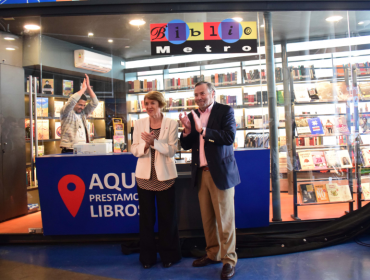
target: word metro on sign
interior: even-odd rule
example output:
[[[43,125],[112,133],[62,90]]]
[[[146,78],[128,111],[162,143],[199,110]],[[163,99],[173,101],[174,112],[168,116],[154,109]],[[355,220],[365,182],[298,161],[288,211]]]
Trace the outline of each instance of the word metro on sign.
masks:
[[[221,22],[210,22],[186,23],[181,20],[174,20],[168,23],[158,23],[150,25],[151,53],[153,55],[191,54],[230,53],[257,53],[257,26],[256,22],[237,22],[232,19],[227,19]]]

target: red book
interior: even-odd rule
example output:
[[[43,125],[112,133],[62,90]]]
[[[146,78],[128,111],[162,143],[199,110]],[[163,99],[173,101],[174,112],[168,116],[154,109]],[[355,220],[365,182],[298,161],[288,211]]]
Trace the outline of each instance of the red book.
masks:
[[[128,88],[129,92],[133,92],[134,90],[133,82],[131,81],[129,81],[128,84]]]
[[[181,83],[180,78],[178,78],[177,85],[178,87],[176,88],[180,89],[181,87]]]
[[[314,146],[315,144],[314,143],[314,139],[315,138],[311,137],[310,136],[309,141],[310,146]]]

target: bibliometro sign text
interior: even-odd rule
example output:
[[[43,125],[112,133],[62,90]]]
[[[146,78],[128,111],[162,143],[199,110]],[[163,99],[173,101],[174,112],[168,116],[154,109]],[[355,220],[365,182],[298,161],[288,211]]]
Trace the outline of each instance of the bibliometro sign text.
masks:
[[[191,54],[233,53],[257,53],[257,26],[256,22],[238,22],[232,19],[227,19],[221,22],[206,22],[186,23],[181,20],[174,20],[168,23],[158,23],[150,25],[151,53],[153,55]]]

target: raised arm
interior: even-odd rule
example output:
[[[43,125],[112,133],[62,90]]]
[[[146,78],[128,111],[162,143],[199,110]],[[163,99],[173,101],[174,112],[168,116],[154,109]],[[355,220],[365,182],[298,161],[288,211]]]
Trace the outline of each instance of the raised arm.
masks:
[[[88,76],[89,75],[85,74],[85,78],[87,90],[86,91],[89,96],[90,96],[91,100],[84,109],[84,113],[87,115],[89,115],[95,110],[99,103],[98,99],[96,95],[92,89],[90,85],[90,81]]]

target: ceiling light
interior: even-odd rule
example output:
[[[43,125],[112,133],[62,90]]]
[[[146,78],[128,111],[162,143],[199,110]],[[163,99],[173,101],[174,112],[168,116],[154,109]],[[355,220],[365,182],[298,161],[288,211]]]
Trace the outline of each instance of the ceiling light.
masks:
[[[139,25],[144,25],[146,22],[144,20],[140,19],[135,19],[137,20],[131,20],[129,23],[132,25],[141,26]]]
[[[5,49],[11,51],[15,50],[15,48],[14,48],[9,47],[7,48]]]
[[[262,28],[264,28],[264,24],[263,24],[259,26]]]
[[[91,37],[95,35],[91,32],[89,32],[88,35],[88,37]]]
[[[113,43],[113,40],[111,39],[108,40],[109,43]]]
[[[344,18],[341,16],[332,16],[327,18],[326,17],[326,21],[331,22],[336,22],[341,20],[342,19]]]
[[[232,19],[238,22],[242,22],[244,20],[240,17],[236,17],[232,18]]]
[[[130,46],[125,46],[125,48],[130,48]]]
[[[15,40],[15,38],[11,37],[5,37],[4,40],[6,40],[10,41]]]
[[[24,28],[28,30],[39,30],[40,28],[40,26],[32,24],[27,24],[29,25],[25,25]]]
[[[363,25],[364,23],[364,21],[360,21],[359,23],[358,21],[358,25]]]

